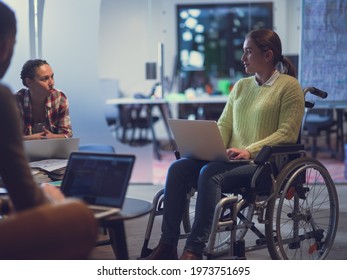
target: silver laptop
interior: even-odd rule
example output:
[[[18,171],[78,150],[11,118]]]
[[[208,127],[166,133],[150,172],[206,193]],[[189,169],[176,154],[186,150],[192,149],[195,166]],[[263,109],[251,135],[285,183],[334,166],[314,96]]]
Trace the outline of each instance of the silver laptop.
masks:
[[[80,140],[79,138],[61,138],[57,139],[53,139],[31,140],[24,140],[24,147],[26,155],[29,161],[37,161],[45,159],[68,159],[71,152],[78,151],[79,144]]]
[[[231,160],[229,159],[218,127],[216,121],[206,120],[198,120],[176,119],[169,119],[168,122],[176,142],[177,147],[181,157],[193,158],[196,159],[210,161],[222,161],[226,162],[235,161],[239,161],[246,162],[251,160]]]
[[[117,213],[122,209],[131,176],[135,160],[135,156],[131,155],[104,153],[74,152],[70,154],[64,177],[61,185],[61,189],[65,196],[78,198],[83,200],[94,213],[95,218],[100,219]]]

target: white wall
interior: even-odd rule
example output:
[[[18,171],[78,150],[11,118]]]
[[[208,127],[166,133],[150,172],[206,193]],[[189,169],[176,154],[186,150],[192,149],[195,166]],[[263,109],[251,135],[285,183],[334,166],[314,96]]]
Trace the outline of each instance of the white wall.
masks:
[[[109,132],[104,118],[102,102],[100,96],[100,92],[98,74],[98,57],[99,52],[98,47],[99,15],[100,0],[89,0],[87,6],[83,0],[50,0],[45,3],[43,27],[43,57],[48,60],[54,69],[56,86],[66,92],[68,96],[70,104],[70,110],[74,132],[75,136],[80,137],[82,142],[99,142],[112,144],[114,142]]]
[[[285,54],[299,54],[301,51],[301,39],[302,25],[302,0],[287,0],[287,4],[286,7],[287,13],[285,13],[286,17],[286,22],[287,22],[286,26],[287,28],[286,32],[285,49]]]
[[[17,19],[17,39],[15,47],[14,53],[11,64],[3,80],[6,83],[11,87],[13,91],[20,89],[22,85],[19,75],[23,62],[27,60],[29,56],[29,31],[28,0],[3,0],[3,2],[7,4],[15,11]]]

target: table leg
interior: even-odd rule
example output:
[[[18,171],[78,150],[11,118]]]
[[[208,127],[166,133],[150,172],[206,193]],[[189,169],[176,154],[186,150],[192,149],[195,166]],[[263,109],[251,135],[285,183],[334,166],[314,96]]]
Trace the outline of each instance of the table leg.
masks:
[[[114,227],[108,229],[110,239],[112,248],[115,255],[116,259],[124,260],[128,260],[129,259],[128,252],[127,243],[126,239],[124,222],[122,221],[117,221]]]
[[[149,113],[150,117],[150,127],[152,135],[153,146],[155,154],[158,160],[161,160],[160,145],[155,133],[154,124],[152,116],[153,107],[156,105],[149,105],[150,107]]]

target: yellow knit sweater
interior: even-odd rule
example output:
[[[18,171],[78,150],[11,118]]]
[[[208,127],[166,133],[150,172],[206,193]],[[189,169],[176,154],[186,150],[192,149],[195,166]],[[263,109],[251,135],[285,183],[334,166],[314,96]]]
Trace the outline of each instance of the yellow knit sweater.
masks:
[[[304,114],[304,95],[298,81],[289,75],[281,74],[279,76],[271,86],[267,85],[258,86],[254,76],[239,80],[234,86],[230,94],[226,105],[218,121],[218,125],[226,148],[233,148],[247,149],[250,153],[253,159],[264,145],[272,145],[290,143],[296,143]]]

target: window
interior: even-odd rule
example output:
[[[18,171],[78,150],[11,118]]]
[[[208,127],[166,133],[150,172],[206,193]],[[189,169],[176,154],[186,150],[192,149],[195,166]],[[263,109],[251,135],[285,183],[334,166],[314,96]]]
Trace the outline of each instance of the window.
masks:
[[[246,34],[253,29],[266,28],[272,29],[273,25],[273,6],[271,2],[266,3],[224,4],[190,5],[177,5],[178,64],[179,84],[179,90],[183,91],[189,87],[196,88],[209,86],[213,88],[213,91],[222,93],[227,84],[231,84],[235,80],[245,75],[243,67],[240,59],[242,54],[243,42]]]

